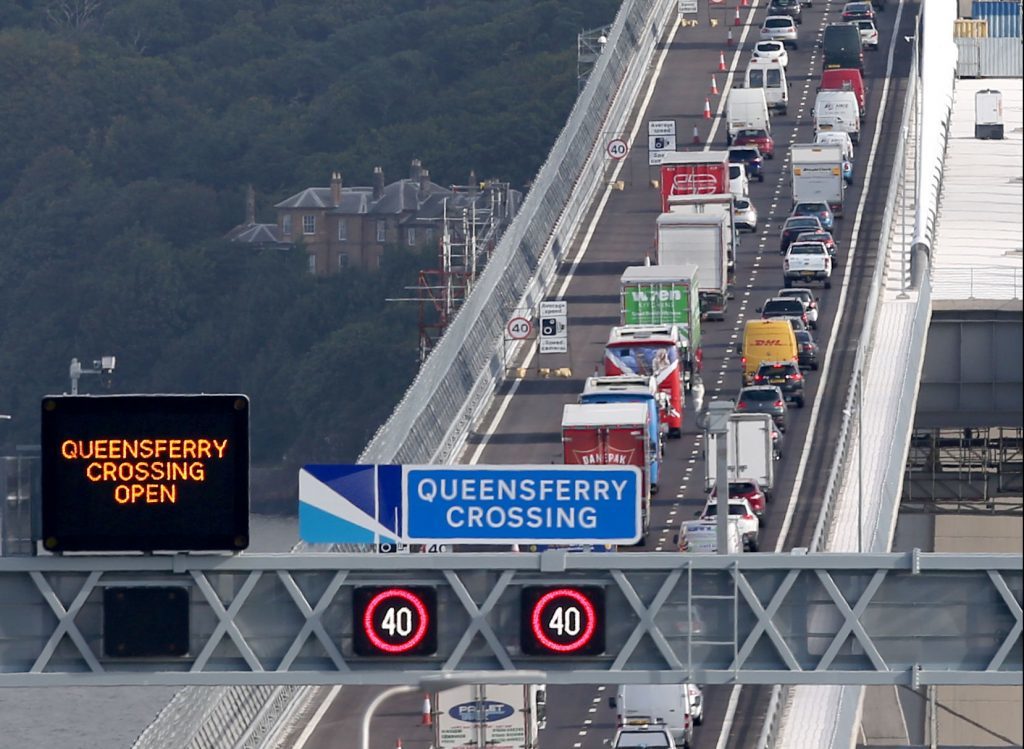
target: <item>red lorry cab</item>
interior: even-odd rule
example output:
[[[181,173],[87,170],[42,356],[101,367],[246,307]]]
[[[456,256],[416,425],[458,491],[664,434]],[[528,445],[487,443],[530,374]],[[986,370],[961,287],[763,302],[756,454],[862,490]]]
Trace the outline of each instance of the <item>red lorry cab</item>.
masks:
[[[860,118],[863,122],[866,117],[866,89],[863,77],[859,70],[848,68],[837,68],[823,71],[818,91],[827,90],[853,90],[857,98],[860,114]]]

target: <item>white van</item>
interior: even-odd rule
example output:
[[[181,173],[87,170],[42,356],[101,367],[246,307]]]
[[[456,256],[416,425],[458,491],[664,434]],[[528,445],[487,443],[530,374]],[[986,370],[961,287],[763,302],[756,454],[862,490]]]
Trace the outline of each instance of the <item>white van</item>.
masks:
[[[675,540],[679,551],[690,553],[717,553],[718,548],[717,527],[717,520],[683,520],[680,525],[679,532]],[[744,549],[737,519],[730,516],[727,530],[728,544],[728,553],[733,554],[742,553]]]
[[[611,707],[617,710],[618,726],[639,725],[663,723],[679,746],[690,747],[693,739],[693,728],[703,722],[703,696],[700,688],[692,684],[630,684],[619,687],[615,698],[609,700]]]
[[[816,135],[821,132],[837,131],[847,133],[854,145],[858,144],[860,135],[860,113],[858,100],[855,92],[851,90],[826,90],[818,92],[813,112],[813,118]]]
[[[770,134],[771,129],[765,90],[761,88],[746,89],[742,88],[731,88],[729,95],[726,108],[727,128],[727,141],[731,145],[733,139],[740,130],[748,129],[763,130]]]
[[[760,88],[764,90],[768,107],[785,115],[788,108],[788,83],[784,66],[779,62],[773,62],[766,60],[752,60],[748,65],[745,76],[745,88],[750,89]]]

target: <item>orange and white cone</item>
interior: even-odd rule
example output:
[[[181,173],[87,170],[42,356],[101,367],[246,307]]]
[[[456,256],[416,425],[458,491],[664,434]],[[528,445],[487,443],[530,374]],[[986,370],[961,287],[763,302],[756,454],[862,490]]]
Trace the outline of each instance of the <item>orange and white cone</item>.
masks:
[[[703,114],[704,119],[711,119],[711,112],[710,103],[708,98],[706,98],[704,107]]]
[[[692,140],[693,144],[700,144],[701,141],[700,138],[697,126],[694,126]]]
[[[396,742],[396,746],[395,749],[402,749],[402,741],[399,737]]]
[[[727,70],[725,61],[724,56],[724,52],[720,52],[720,57],[718,65],[718,71],[725,71]],[[730,42],[731,40],[731,31],[730,33]]]
[[[742,24],[739,7],[738,5],[735,12],[734,23],[735,26],[740,26]]]
[[[432,726],[432,714],[430,698],[428,693],[425,692],[422,710],[421,725],[428,726]]]
[[[718,95],[719,93],[716,80],[714,74],[712,77],[710,91],[711,95]]]

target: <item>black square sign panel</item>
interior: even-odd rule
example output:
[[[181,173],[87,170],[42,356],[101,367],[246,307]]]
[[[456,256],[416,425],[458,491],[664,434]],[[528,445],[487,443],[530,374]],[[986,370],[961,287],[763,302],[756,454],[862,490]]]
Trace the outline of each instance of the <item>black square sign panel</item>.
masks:
[[[245,395],[131,395],[123,396],[47,396],[41,403],[42,537],[44,548],[53,552],[126,551],[240,551],[248,546],[249,482],[249,401]]]

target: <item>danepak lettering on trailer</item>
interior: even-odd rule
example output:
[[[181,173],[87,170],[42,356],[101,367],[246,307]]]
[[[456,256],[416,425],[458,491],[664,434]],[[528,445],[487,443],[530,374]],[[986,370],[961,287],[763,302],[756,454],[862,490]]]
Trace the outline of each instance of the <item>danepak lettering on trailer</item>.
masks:
[[[573,453],[576,457],[576,462],[581,465],[620,465],[624,466],[636,464],[634,457],[636,450],[632,448],[626,450],[608,445],[603,448],[599,446],[589,450],[582,451],[573,449]]]
[[[405,538],[412,542],[511,543],[625,543],[622,538],[635,538],[639,532],[641,472],[635,465],[577,465],[573,466],[437,466],[405,467],[403,482]]]

